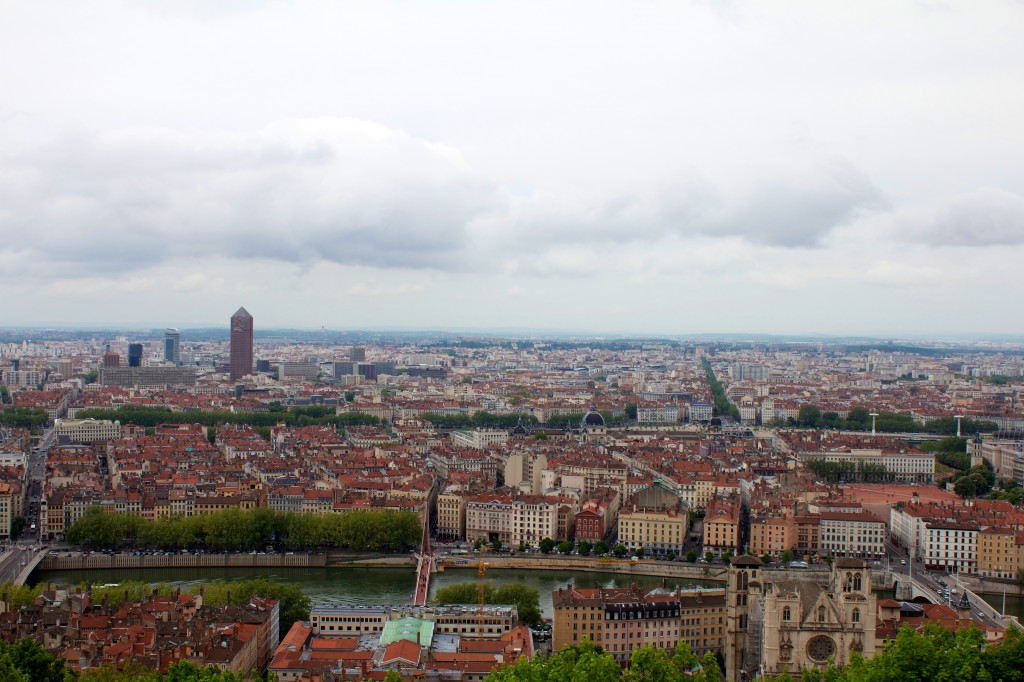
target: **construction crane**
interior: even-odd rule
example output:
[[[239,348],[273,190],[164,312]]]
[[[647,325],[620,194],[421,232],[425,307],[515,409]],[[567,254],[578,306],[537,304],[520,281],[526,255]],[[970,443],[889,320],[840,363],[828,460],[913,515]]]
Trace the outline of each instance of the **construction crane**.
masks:
[[[477,637],[482,636],[483,632],[485,601],[486,592],[485,577],[487,566],[485,561],[486,545],[482,545],[479,549],[477,583],[477,599],[478,603],[477,620]]]

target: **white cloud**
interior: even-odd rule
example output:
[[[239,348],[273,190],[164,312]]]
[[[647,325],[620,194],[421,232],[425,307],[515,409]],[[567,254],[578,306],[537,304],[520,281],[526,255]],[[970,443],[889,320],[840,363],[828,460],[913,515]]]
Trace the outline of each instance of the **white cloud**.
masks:
[[[672,3],[568,2],[340,3],[326,1],[105,3],[9,3],[0,8],[0,64],[0,75],[0,313],[5,321],[209,323],[246,304],[264,325],[511,326],[680,330],[862,330],[883,321],[928,330],[969,323],[949,311],[969,311],[972,328],[1024,331],[1020,317],[1004,314],[1005,302],[1024,298],[1018,263],[1024,259],[1024,191],[1019,168],[1024,149],[1024,43],[1018,38],[1024,7],[1018,2],[950,0],[940,12],[923,3]],[[513,295],[517,306],[494,306]]]
[[[0,232],[8,236],[0,249],[34,252],[35,257],[82,270],[112,272],[132,270],[172,260],[201,255],[307,263],[320,260],[346,264],[426,267],[448,265],[464,247],[466,222],[491,200],[491,190],[454,150],[364,120],[331,118],[283,121],[252,135],[190,135],[164,130],[134,129],[63,137],[3,159],[0,173],[19,181],[0,186]]]
[[[933,217],[919,219],[916,225],[911,225],[910,236],[926,243],[941,246],[1003,246],[1024,244],[1024,196],[995,188],[985,188],[955,197],[933,212]]]

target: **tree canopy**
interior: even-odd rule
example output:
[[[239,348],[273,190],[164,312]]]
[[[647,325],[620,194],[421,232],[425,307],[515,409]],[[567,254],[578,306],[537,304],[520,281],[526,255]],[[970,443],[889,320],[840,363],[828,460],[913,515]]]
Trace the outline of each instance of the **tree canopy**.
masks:
[[[209,427],[224,424],[238,424],[259,427],[271,427],[283,422],[286,426],[332,425],[340,427],[354,425],[377,425],[381,421],[376,417],[358,412],[348,412],[335,414],[336,408],[332,406],[309,406],[271,409],[268,405],[268,412],[234,412],[227,410],[197,410],[175,411],[163,407],[131,406],[114,409],[92,408],[78,411],[76,417],[103,420],[118,420],[123,424],[133,424],[137,426],[151,427],[163,424],[199,423]]]
[[[418,546],[422,533],[419,517],[414,512],[383,509],[355,510],[334,514],[308,514],[281,512],[265,508],[249,510],[228,509],[205,515],[171,517],[150,521],[133,514],[108,512],[99,507],[91,507],[65,532],[69,544],[90,547],[116,548],[123,546],[182,549],[203,548],[215,550],[259,550],[269,545],[295,549],[330,547],[359,551],[402,550]]]
[[[489,584],[485,585],[485,592],[484,596],[486,604],[500,604],[516,606],[520,620],[532,627],[536,627],[542,624],[542,613],[539,607],[539,591],[521,584],[514,583],[497,587]],[[478,600],[478,588],[476,583],[466,582],[452,585],[439,589],[435,596],[434,601],[440,605],[459,604],[476,604]]]

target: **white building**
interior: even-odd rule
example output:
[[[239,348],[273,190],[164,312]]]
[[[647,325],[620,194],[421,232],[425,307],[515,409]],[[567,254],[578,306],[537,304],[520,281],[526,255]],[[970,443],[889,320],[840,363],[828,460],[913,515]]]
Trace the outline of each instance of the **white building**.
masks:
[[[820,529],[819,534],[821,550],[828,555],[864,558],[881,557],[885,552],[886,525],[884,521],[866,512],[822,512],[820,516]]]
[[[934,483],[935,455],[927,453],[886,453],[877,449],[852,449],[848,451],[834,451],[802,452],[797,455],[801,461],[817,459],[833,463],[845,462],[854,464],[859,467],[867,465],[884,467],[890,481],[910,483]]]
[[[477,449],[484,449],[496,445],[504,444],[508,439],[508,431],[497,429],[474,429],[470,430],[453,431],[451,434],[453,444],[465,447],[469,447]]]
[[[121,426],[119,421],[87,419],[56,419],[55,424],[55,435],[58,440],[64,438],[73,443],[92,443],[121,438]]]

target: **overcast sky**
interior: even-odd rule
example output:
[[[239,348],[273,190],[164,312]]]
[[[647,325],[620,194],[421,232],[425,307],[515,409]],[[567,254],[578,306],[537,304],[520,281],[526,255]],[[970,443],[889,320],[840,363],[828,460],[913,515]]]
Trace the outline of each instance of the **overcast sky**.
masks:
[[[0,0],[0,326],[44,324],[180,326],[222,324],[243,304],[263,327],[543,328],[642,333],[751,332],[904,335],[1024,332],[1024,1],[929,1],[627,2],[343,2]]]

